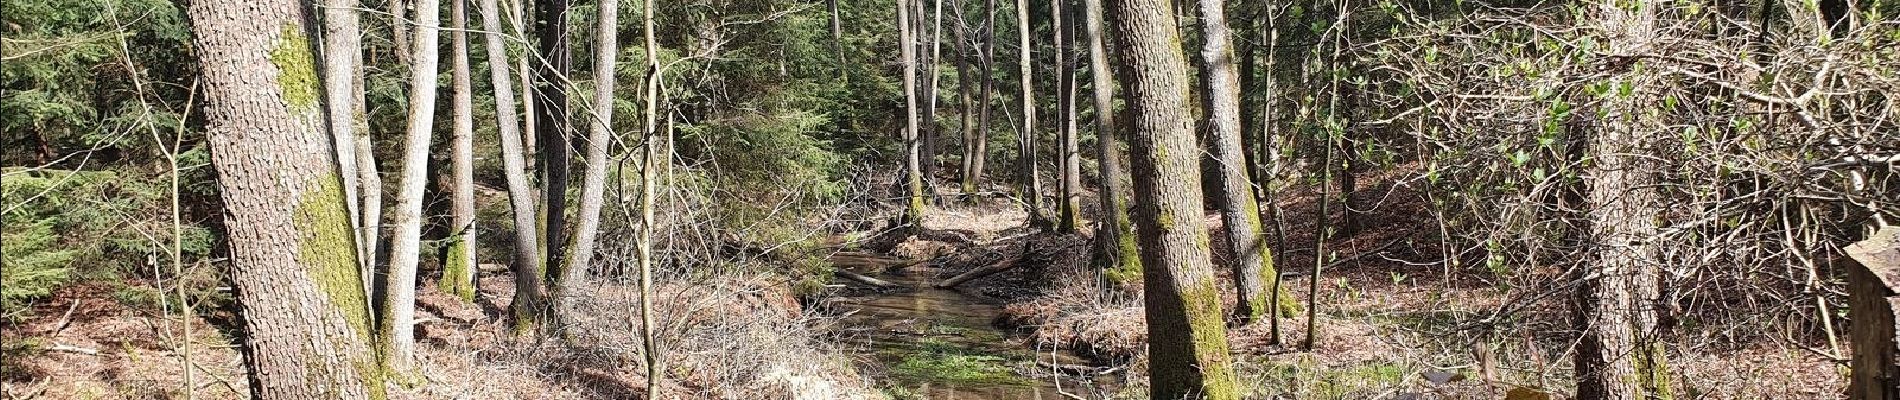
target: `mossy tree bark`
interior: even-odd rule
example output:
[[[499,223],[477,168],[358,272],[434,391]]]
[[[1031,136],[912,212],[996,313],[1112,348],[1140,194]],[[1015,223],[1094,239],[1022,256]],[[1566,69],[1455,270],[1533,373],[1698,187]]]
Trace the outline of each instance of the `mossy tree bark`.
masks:
[[[614,93],[616,86],[614,62],[617,56],[618,0],[602,0],[597,3],[598,23],[595,30],[594,99],[591,109],[590,130],[586,145],[585,166],[573,244],[567,257],[568,266],[562,269],[565,275],[559,279],[565,285],[579,285],[586,277],[586,271],[594,255],[607,182],[609,154],[614,135],[612,126]]]
[[[1117,146],[1122,137],[1115,118],[1114,84],[1107,51],[1102,0],[1083,0],[1084,24],[1088,35],[1089,63],[1097,145],[1096,153],[1101,183],[1100,201],[1101,215],[1096,236],[1097,264],[1103,268],[1103,276],[1109,283],[1118,286],[1135,281],[1139,276],[1141,267],[1136,240],[1128,213],[1126,177],[1121,164],[1122,155]]]
[[[362,49],[362,34],[357,7],[361,6],[359,0],[324,0],[322,9],[323,43],[321,54],[323,62],[323,76],[326,106],[328,110],[328,124],[338,165],[351,227],[358,233],[355,238],[358,254],[372,254],[367,246],[372,237],[363,235],[361,184],[356,144],[358,135],[364,133],[357,129],[356,119],[358,74]],[[368,262],[368,257],[360,257],[362,280],[367,283],[372,282],[372,263]]]
[[[510,199],[512,220],[515,232],[513,262],[516,291],[513,301],[516,332],[522,332],[532,328],[538,322],[537,317],[544,294],[539,265],[540,257],[536,216],[537,208],[534,190],[528,178],[529,168],[526,163],[522,141],[524,136],[515,113],[516,101],[504,39],[501,34],[501,14],[496,0],[480,0],[486,53],[494,95],[498,132],[507,191]]]
[[[204,81],[207,139],[218,178],[231,247],[232,275],[247,337],[244,344],[251,373],[251,394],[258,399],[295,399],[318,398],[358,399],[383,397],[382,376],[371,342],[374,333],[368,300],[358,269],[359,263],[333,138],[326,130],[316,62],[303,2],[283,0],[262,1],[205,0],[192,2],[188,10]]]
[[[1268,289],[1279,286],[1270,282],[1279,279],[1279,273],[1272,263],[1271,248],[1267,245],[1246,159],[1246,151],[1242,141],[1239,81],[1233,57],[1232,38],[1222,0],[1198,0],[1198,6],[1203,34],[1201,59],[1209,106],[1206,117],[1210,125],[1213,159],[1221,177],[1218,192],[1228,245],[1224,251],[1229,255],[1238,299],[1235,311],[1236,320],[1243,325],[1263,318],[1271,305]],[[1294,306],[1292,296],[1279,296],[1281,312],[1291,313]]]
[[[907,207],[903,216],[904,224],[913,228],[919,228],[924,207],[923,186],[920,159],[921,146],[919,138],[917,71],[915,49],[915,31],[914,22],[910,15],[910,0],[898,0],[897,18],[900,34],[900,59],[905,99],[905,125],[902,135],[906,150],[904,174]]]
[[[452,168],[453,192],[451,196],[451,243],[439,286],[443,291],[468,301],[474,300],[476,267],[475,205],[473,191],[473,91],[467,36],[467,0],[451,0],[451,44],[453,97],[452,102]]]
[[[396,205],[389,225],[392,229],[389,270],[382,303],[382,348],[386,365],[397,370],[407,369],[413,357],[414,333],[413,321],[417,272],[420,257],[423,199],[428,180],[428,155],[433,133],[439,63],[439,0],[417,0],[410,82],[408,120]]]
[[[1136,203],[1135,212],[1144,268],[1145,305],[1150,355],[1150,398],[1155,399],[1236,399],[1238,395],[1225,334],[1225,326],[1212,266],[1206,225],[1201,216],[1202,205],[1197,171],[1198,151],[1194,137],[1194,121],[1189,109],[1191,92],[1187,67],[1173,13],[1165,0],[1116,0],[1112,2],[1122,71],[1121,82],[1130,107],[1131,165]]]
[[[1645,63],[1633,57],[1646,53],[1656,41],[1656,6],[1627,1],[1603,0],[1600,4],[1602,34],[1607,38],[1608,62],[1622,64],[1607,81],[1612,90],[1601,100],[1598,120],[1586,141],[1588,157],[1584,190],[1588,206],[1588,234],[1593,256],[1581,271],[1579,328],[1583,332],[1576,359],[1579,400],[1672,399],[1664,351],[1657,324],[1661,274],[1656,242],[1661,198],[1656,188],[1658,177],[1647,159],[1658,149],[1649,132],[1660,127],[1645,95],[1656,83],[1653,77],[1640,71]]]
[[[1062,117],[1059,128],[1059,183],[1061,200],[1058,206],[1057,231],[1065,233],[1078,233],[1082,230],[1081,211],[1081,159],[1079,145],[1075,96],[1077,87],[1075,70],[1072,66],[1073,22],[1069,16],[1065,0],[1050,1],[1055,44],[1055,63],[1056,67],[1058,111]]]

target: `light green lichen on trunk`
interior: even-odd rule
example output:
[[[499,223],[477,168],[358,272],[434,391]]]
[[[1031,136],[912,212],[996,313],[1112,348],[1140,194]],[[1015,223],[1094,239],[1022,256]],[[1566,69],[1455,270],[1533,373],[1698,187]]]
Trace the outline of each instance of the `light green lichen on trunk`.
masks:
[[[313,111],[317,103],[319,91],[314,58],[308,38],[296,24],[286,24],[281,30],[279,38],[269,52],[269,58],[279,72],[277,80],[284,99],[292,112],[300,113]]]
[[[367,295],[358,268],[358,255],[344,202],[344,194],[339,177],[334,173],[320,174],[313,186],[301,195],[294,212],[294,225],[300,236],[298,246],[298,263],[315,286],[326,295],[321,300],[339,311],[359,340],[367,344],[375,332]],[[373,346],[364,346],[370,350],[370,354],[352,354],[352,361],[373,399],[385,398],[382,382],[384,375]],[[338,348],[357,347],[342,343],[337,343]]]
[[[1229,400],[1238,399],[1237,379],[1230,365],[1229,345],[1225,333],[1225,314],[1221,311],[1220,292],[1212,282],[1202,282],[1188,288],[1181,293],[1187,319],[1197,365],[1203,374],[1201,400]],[[1199,240],[1205,248],[1206,235],[1202,234]]]
[[[473,302],[475,291],[474,282],[463,278],[471,276],[469,269],[472,263],[465,257],[465,253],[467,244],[460,235],[455,235],[448,247],[448,259],[443,267],[442,275],[438,285],[444,293],[448,293],[469,302]]]
[[[1643,397],[1650,400],[1673,400],[1674,396],[1670,383],[1670,372],[1662,343],[1647,343],[1647,349],[1639,350],[1637,354],[1631,357],[1636,380],[1641,387],[1640,390],[1644,390]]]
[[[1142,276],[1142,266],[1140,258],[1138,240],[1133,228],[1133,224],[1125,210],[1120,210],[1116,228],[1121,234],[1117,235],[1119,240],[1111,251],[1116,252],[1117,265],[1111,266],[1105,273],[1105,278],[1117,285],[1128,285],[1139,281]]]

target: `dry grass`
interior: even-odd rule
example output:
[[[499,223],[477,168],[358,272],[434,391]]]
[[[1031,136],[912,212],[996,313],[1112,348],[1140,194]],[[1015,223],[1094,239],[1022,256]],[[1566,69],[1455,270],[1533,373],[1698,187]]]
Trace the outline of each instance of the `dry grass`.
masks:
[[[515,337],[503,315],[513,286],[507,277],[493,276],[482,279],[480,305],[463,303],[428,286],[419,293],[417,370],[393,380],[392,399],[558,399],[641,398],[645,382],[637,335],[637,292],[618,282],[603,282],[581,291],[592,295],[574,300],[569,342]],[[676,278],[658,288],[655,305],[664,360],[664,397],[679,399],[871,399],[880,398],[844,356],[810,327],[822,321],[802,313],[781,282],[762,276],[720,276],[691,282]],[[74,285],[45,303],[37,318],[6,328],[5,399],[183,398],[182,359],[176,350],[177,318],[163,318],[120,303],[104,288]],[[194,320],[198,399],[246,399],[248,390],[242,356],[233,341],[199,318]],[[60,320],[68,304],[77,304],[70,319]],[[13,351],[16,345],[29,343],[36,349]]]

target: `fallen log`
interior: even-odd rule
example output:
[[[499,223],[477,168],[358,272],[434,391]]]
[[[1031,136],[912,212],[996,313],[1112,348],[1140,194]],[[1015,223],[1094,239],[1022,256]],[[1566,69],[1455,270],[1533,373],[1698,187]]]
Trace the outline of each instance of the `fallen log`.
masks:
[[[900,285],[891,282],[860,274],[843,269],[834,269],[834,276],[851,280],[870,285],[880,287],[895,287]]]
[[[946,280],[933,284],[933,287],[946,289],[951,288],[966,282],[1013,268],[1017,265],[1017,261],[1022,258],[1020,254],[1018,256],[1005,259],[993,264],[971,270]]]

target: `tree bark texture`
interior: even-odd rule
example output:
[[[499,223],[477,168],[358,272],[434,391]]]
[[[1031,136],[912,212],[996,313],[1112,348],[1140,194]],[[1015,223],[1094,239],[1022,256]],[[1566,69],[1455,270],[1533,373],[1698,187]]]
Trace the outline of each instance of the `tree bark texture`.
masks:
[[[1059,232],[1076,233],[1081,231],[1081,163],[1075,102],[1076,86],[1075,71],[1072,65],[1072,22],[1066,19],[1068,11],[1064,0],[1050,1],[1056,50],[1055,59],[1058,96],[1058,111],[1062,117],[1059,128],[1060,153],[1059,165],[1061,202],[1058,206],[1057,228]]]
[[[1115,119],[1114,84],[1107,50],[1102,0],[1084,0],[1083,5],[1088,42],[1093,105],[1096,113],[1097,158],[1101,183],[1100,201],[1101,215],[1097,230],[1098,264],[1104,268],[1104,277],[1112,284],[1119,286],[1135,281],[1139,276],[1141,267],[1134,229],[1127,211],[1127,185],[1121,163],[1122,155],[1116,144],[1123,139]]]
[[[973,146],[972,152],[965,156],[972,158],[963,176],[963,190],[966,195],[974,195],[983,177],[988,150],[988,145],[990,134],[994,87],[995,12],[995,0],[985,0],[985,19],[982,37],[983,43],[979,52],[978,65],[982,70],[976,130],[972,133],[975,137],[971,138]]]
[[[265,399],[339,398],[359,399],[383,396],[382,375],[370,343],[375,333],[361,274],[332,134],[326,132],[315,55],[302,2],[282,0],[268,1],[205,0],[192,2],[188,9],[204,84],[207,139],[218,178],[230,243],[231,273],[247,338],[244,342],[253,398]]]
[[[610,148],[615,135],[612,130],[613,100],[616,86],[614,64],[617,54],[618,0],[600,0],[598,4],[598,24],[596,31],[594,74],[595,95],[592,107],[591,129],[586,144],[585,169],[573,243],[568,259],[569,265],[563,269],[564,276],[559,279],[564,285],[578,285],[584,280],[595,250],[607,181]]]
[[[1262,318],[1271,304],[1267,290],[1279,276],[1277,269],[1271,264],[1271,249],[1266,243],[1252,181],[1247,167],[1245,147],[1242,142],[1239,81],[1231,45],[1233,35],[1228,25],[1223,0],[1199,0],[1198,5],[1203,36],[1202,61],[1210,107],[1206,110],[1214,162],[1219,165],[1221,209],[1228,246],[1224,249],[1230,257],[1237,298],[1235,314],[1239,323],[1245,324]],[[1291,296],[1281,296],[1283,312],[1292,302]]]
[[[1588,236],[1594,255],[1583,270],[1579,325],[1583,332],[1576,358],[1579,400],[1629,400],[1670,398],[1669,378],[1656,320],[1661,274],[1656,244],[1661,197],[1656,188],[1657,178],[1648,157],[1656,143],[1649,132],[1661,126],[1647,111],[1652,103],[1644,99],[1654,79],[1626,69],[1609,76],[1611,86],[1630,88],[1601,101],[1600,118],[1587,141],[1589,161],[1584,182],[1588,211]],[[1610,61],[1644,53],[1657,40],[1655,28],[1655,6],[1642,6],[1623,1],[1603,0],[1600,4],[1602,34],[1606,36]]]
[[[539,55],[546,60],[535,64],[536,75],[535,110],[538,114],[535,120],[540,164],[543,175],[543,246],[547,249],[543,266],[550,293],[555,297],[563,296],[565,284],[559,280],[564,276],[563,252],[554,250],[565,247],[567,191],[569,184],[570,123],[566,102],[567,92],[566,79],[571,63],[571,55],[568,48],[567,23],[568,0],[548,0],[536,2],[536,13]]]
[[[1032,55],[1031,38],[1034,34],[1033,27],[1030,23],[1028,0],[1016,0],[1017,37],[1018,41],[1019,93],[1018,99],[1022,116],[1021,126],[1017,133],[1017,141],[1019,153],[1017,165],[1020,189],[1029,217],[1030,226],[1047,227],[1052,223],[1043,213],[1040,178],[1037,172],[1037,158],[1035,150],[1035,125],[1036,116],[1032,74],[1033,59]]]
[[[529,180],[529,168],[526,163],[515,103],[516,98],[502,31],[500,10],[496,0],[481,0],[485,43],[496,107],[497,129],[502,152],[503,172],[510,201],[514,227],[513,271],[516,282],[516,291],[513,302],[516,332],[523,332],[535,326],[537,314],[532,311],[541,309],[544,288],[538,264],[540,260],[536,215],[537,209],[534,190]]]
[[[1136,202],[1135,212],[1144,268],[1145,308],[1150,344],[1150,399],[1232,399],[1239,398],[1224,330],[1225,324],[1213,270],[1197,175],[1198,150],[1194,138],[1194,121],[1189,109],[1191,94],[1186,62],[1171,8],[1162,0],[1113,0],[1117,44],[1122,65],[1122,86],[1130,108],[1131,164]]]
[[[920,227],[922,213],[924,208],[923,187],[920,160],[921,143],[919,139],[918,102],[916,61],[915,30],[910,14],[910,0],[899,0],[897,14],[900,33],[900,61],[902,68],[906,106],[905,117],[906,123],[902,136],[906,149],[904,174],[907,207],[903,217],[905,224],[914,227]]]
[[[367,241],[374,239],[363,235],[361,180],[356,152],[356,136],[363,133],[358,130],[356,122],[357,79],[362,49],[362,34],[358,12],[359,0],[325,0],[322,7],[323,46],[320,54],[324,63],[323,76],[328,123],[345,196],[345,203],[351,226],[358,234],[355,240],[359,254],[370,254]],[[363,282],[373,282],[371,264],[363,257],[359,257]]]
[[[473,90],[467,33],[467,0],[451,0],[451,24],[454,29],[451,33],[452,83],[454,92],[452,102],[452,168],[453,192],[451,196],[451,242],[448,260],[444,266],[440,288],[445,292],[469,301],[474,299],[477,268],[473,160]]]
[[[383,351],[386,366],[398,370],[407,370],[413,357],[414,337],[413,322],[417,271],[420,260],[420,251],[424,195],[428,180],[428,153],[432,143],[439,63],[439,0],[417,0],[410,82],[408,121],[396,205],[391,221],[390,265],[382,303]]]

